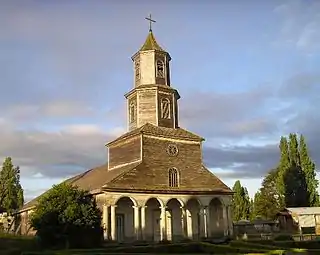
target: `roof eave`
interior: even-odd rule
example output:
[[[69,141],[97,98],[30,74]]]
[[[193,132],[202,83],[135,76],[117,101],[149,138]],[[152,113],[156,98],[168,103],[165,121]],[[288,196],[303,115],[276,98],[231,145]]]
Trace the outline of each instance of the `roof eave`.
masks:
[[[198,195],[215,194],[228,195],[232,195],[233,193],[228,190],[220,189],[211,190],[205,191],[183,190],[175,189],[165,190],[161,190],[141,189],[131,189],[117,188],[107,187],[107,184],[102,187],[102,191],[108,192],[137,193],[158,194],[156,193],[165,194],[173,194],[171,193],[179,194],[189,194]]]

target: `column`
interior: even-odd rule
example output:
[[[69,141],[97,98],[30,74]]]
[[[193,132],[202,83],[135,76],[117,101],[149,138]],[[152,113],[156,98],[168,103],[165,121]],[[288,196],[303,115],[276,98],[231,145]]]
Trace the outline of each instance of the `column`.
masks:
[[[224,236],[228,236],[229,234],[229,223],[228,210],[228,206],[223,206],[223,214],[224,230]]]
[[[206,236],[206,226],[205,228],[206,223],[205,216],[204,207],[201,207],[199,212],[200,228],[200,238],[205,238]]]
[[[180,207],[181,211],[181,220],[182,234],[183,238],[187,238],[187,225],[186,210],[184,207]]]
[[[200,236],[207,238],[211,236],[210,220],[210,216],[209,207],[207,206],[202,206],[200,210],[200,216],[201,232],[204,233]]]
[[[140,227],[139,224],[140,226],[139,221],[140,221],[139,218],[140,218],[139,215],[139,207],[137,206],[133,206],[134,210],[134,227],[136,238],[136,240],[139,240]]]
[[[204,234],[205,238],[208,238],[208,228],[207,213],[207,207],[204,207],[203,210],[204,226]]]
[[[233,227],[232,212],[232,208],[233,207],[229,206],[227,211],[228,213],[228,220],[229,224],[228,222],[229,226],[228,224],[229,228],[229,235],[232,236],[233,234]]]
[[[116,239],[116,205],[111,205],[111,240],[115,241]]]
[[[103,212],[102,219],[104,234],[104,240],[107,240],[109,237],[109,224],[108,226],[109,220],[108,218],[109,214],[109,206],[104,204],[103,207]]]
[[[166,233],[167,235],[166,228],[166,208],[165,206],[161,206],[160,209],[161,210],[160,217],[160,227],[161,241],[166,240]]]
[[[206,221],[207,225],[206,224],[207,232],[207,238],[211,237],[211,229],[210,214],[210,208],[211,207],[207,206],[205,208]]]
[[[147,238],[145,236],[146,232],[146,228],[145,230],[146,224],[146,216],[145,218],[146,213],[145,215],[146,210],[146,206],[142,206],[141,209],[141,239],[144,240]]]

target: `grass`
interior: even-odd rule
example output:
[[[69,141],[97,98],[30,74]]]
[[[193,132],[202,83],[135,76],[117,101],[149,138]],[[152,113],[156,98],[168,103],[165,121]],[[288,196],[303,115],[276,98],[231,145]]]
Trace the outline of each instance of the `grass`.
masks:
[[[167,253],[174,254],[249,254],[284,254],[286,250],[297,254],[308,250],[308,254],[320,254],[320,241],[303,241],[299,242],[287,241],[263,241],[259,242],[258,240],[252,241],[232,241],[228,244],[213,244],[206,242],[190,242],[166,244],[159,244],[131,245],[120,245],[114,244],[103,248],[89,249],[52,250],[40,250],[35,237],[6,235],[0,235],[0,255],[16,255],[20,254],[29,255],[88,255],[105,255],[118,254],[118,255],[131,253],[142,254],[142,253],[157,254],[163,254]]]

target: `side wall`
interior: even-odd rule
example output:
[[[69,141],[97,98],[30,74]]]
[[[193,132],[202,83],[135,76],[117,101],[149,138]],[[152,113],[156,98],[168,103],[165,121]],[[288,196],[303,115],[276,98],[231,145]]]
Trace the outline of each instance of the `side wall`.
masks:
[[[138,135],[137,136],[130,138],[124,140],[110,146],[109,147],[109,152],[108,160],[109,168],[111,171],[111,169],[121,165],[131,163],[137,161],[141,159],[141,137],[142,136]]]

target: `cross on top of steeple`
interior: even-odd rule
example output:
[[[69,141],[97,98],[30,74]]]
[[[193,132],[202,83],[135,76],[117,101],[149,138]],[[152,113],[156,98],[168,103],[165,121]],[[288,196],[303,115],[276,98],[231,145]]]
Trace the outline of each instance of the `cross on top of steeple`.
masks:
[[[156,21],[152,19],[152,17],[150,13],[149,17],[144,18],[149,21],[149,32],[152,32],[152,23],[155,23]]]

